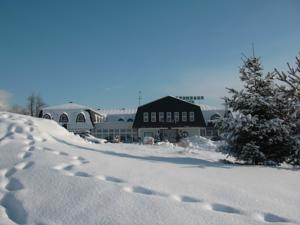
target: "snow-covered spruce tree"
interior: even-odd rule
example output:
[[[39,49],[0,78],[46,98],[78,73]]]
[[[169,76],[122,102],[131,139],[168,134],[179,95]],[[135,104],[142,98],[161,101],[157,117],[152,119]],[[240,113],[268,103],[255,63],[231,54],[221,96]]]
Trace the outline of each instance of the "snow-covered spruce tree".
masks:
[[[244,84],[244,88],[239,91],[232,89],[228,89],[232,97],[224,97],[225,103],[233,112],[233,116],[222,118],[217,122],[217,126],[225,140],[225,144],[219,147],[219,151],[233,157],[237,160],[246,162],[248,164],[279,164],[283,162],[289,154],[291,150],[290,133],[290,126],[284,121],[287,114],[287,104],[285,99],[280,98],[280,94],[274,83],[274,73],[263,74],[263,69],[259,58],[253,57],[243,59],[243,65],[240,69],[240,79]]]
[[[280,81],[285,85],[278,85],[281,95],[280,97],[286,100],[286,103],[288,103],[289,111],[286,120],[289,124],[292,130],[291,135],[291,139],[293,147],[292,151],[290,155],[287,160],[288,163],[295,165],[300,165],[300,58],[296,57],[296,68],[291,67],[288,62],[288,72],[279,72],[276,68],[275,70],[276,78]]]

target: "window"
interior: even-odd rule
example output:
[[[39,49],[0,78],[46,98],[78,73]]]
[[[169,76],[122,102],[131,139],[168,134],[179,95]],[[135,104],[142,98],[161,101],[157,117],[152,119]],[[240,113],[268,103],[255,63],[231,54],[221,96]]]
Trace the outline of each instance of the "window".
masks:
[[[153,137],[153,135],[154,137],[153,132],[144,132],[144,137]]]
[[[133,122],[133,120],[134,119],[131,118],[127,119],[127,122]]]
[[[179,122],[179,112],[174,112],[174,117],[175,123],[178,122]]]
[[[195,120],[195,115],[193,111],[189,112],[189,120],[190,122],[194,122]]]
[[[182,112],[182,122],[186,122],[187,120],[187,112]]]
[[[49,114],[45,114],[43,117],[44,119],[48,119],[51,120],[51,116]]]
[[[83,113],[80,113],[77,115],[76,122],[86,122],[85,117]]]
[[[120,122],[124,122],[124,119],[123,118],[119,118],[118,121]]]
[[[167,122],[171,122],[172,118],[172,116],[171,112],[167,112],[166,114],[166,118]]]
[[[159,122],[164,122],[164,112],[159,112]]]
[[[68,116],[64,113],[62,114],[61,115],[59,119],[59,122],[64,123],[68,123],[69,121]]]
[[[156,112],[151,112],[151,122],[156,122]]]
[[[144,112],[143,115],[143,121],[145,122],[149,122],[149,117],[148,112]]]

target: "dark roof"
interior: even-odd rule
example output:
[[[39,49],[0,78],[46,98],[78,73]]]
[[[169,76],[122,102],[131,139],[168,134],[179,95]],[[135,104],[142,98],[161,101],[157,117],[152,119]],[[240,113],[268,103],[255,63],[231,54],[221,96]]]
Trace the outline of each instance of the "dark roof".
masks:
[[[145,104],[138,107],[133,126],[134,128],[147,127],[205,127],[205,123],[202,112],[200,106],[181,100],[171,96],[166,96],[161,98]],[[171,122],[159,122],[158,116],[156,122],[143,122],[143,112],[189,112],[194,110],[195,114],[195,122],[187,121],[180,121],[175,123],[174,120]],[[151,119],[149,114],[149,120]]]

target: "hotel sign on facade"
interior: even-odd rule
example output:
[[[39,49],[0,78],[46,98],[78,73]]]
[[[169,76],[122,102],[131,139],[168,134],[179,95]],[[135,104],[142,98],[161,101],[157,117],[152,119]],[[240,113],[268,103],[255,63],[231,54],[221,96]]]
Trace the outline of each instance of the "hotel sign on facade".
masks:
[[[175,97],[181,100],[183,100],[190,103],[194,103],[193,104],[197,101],[203,100],[204,98],[204,96],[177,96]]]

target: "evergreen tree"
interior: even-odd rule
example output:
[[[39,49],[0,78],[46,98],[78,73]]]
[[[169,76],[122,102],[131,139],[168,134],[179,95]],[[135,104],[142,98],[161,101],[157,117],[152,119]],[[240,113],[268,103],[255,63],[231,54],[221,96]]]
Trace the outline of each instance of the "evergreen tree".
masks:
[[[286,100],[287,106],[289,110],[287,114],[286,120],[289,124],[292,130],[291,135],[291,139],[293,147],[294,146],[290,155],[287,160],[287,162],[296,165],[300,165],[300,59],[296,56],[296,68],[291,67],[288,62],[288,72],[279,72],[276,68],[275,70],[276,78],[280,81],[286,85],[278,85],[281,95],[280,97]]]
[[[254,57],[243,59],[243,65],[240,69],[240,78],[244,85],[243,89],[239,91],[232,89],[228,89],[232,97],[225,97],[225,103],[233,112],[233,117],[222,118],[218,121],[217,126],[220,130],[225,140],[225,144],[219,147],[219,151],[235,158],[240,161],[244,161],[250,164],[279,164],[284,161],[291,151],[290,132],[289,124],[285,120],[287,112],[287,104],[285,99],[279,98],[280,94],[279,90],[275,85],[274,73],[263,74],[263,69],[259,58]]]

